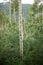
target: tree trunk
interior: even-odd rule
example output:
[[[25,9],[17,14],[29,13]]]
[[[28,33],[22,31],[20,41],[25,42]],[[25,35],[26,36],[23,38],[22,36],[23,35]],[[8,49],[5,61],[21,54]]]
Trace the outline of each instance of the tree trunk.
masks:
[[[11,23],[11,0],[10,1],[10,25]]]
[[[18,4],[19,4],[18,8],[19,14],[19,33],[20,45],[20,59],[22,62],[23,58],[23,28],[22,17],[22,7],[21,0],[18,0]]]

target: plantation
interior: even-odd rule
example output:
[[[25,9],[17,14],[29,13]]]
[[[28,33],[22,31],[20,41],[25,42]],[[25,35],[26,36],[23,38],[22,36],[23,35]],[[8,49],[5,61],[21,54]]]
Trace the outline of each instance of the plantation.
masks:
[[[19,15],[20,11],[20,8],[19,10],[20,7],[19,8],[20,3],[19,4],[17,0],[15,2],[14,0],[11,4],[11,10],[10,11],[11,19],[9,15],[7,15],[6,10],[1,12],[0,15],[0,65],[43,65],[43,4],[40,4],[38,7],[38,5],[40,1],[39,0],[34,2],[32,6],[31,5],[29,9],[28,7],[28,14],[26,16],[28,17],[26,18],[22,16],[21,18],[17,18],[20,19],[22,18],[22,22],[21,23],[23,24],[20,24],[20,20],[17,21],[16,19],[18,19],[13,15],[17,12],[19,12],[18,15],[19,17],[20,13]],[[21,41],[23,43],[23,47],[21,43]],[[22,40],[22,36],[23,34],[23,38]],[[21,14],[23,14],[22,12]],[[23,31],[22,29],[23,27]],[[15,3],[17,4],[14,4]],[[13,16],[15,17],[12,17]]]

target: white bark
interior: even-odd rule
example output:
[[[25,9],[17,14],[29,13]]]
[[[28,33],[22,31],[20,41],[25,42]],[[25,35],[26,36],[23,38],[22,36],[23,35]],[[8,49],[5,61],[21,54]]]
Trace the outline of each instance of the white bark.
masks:
[[[19,41],[20,45],[20,58],[22,62],[23,58],[23,28],[22,17],[22,7],[21,0],[18,0],[18,4],[19,4],[18,8],[19,12],[19,35],[20,43]]]

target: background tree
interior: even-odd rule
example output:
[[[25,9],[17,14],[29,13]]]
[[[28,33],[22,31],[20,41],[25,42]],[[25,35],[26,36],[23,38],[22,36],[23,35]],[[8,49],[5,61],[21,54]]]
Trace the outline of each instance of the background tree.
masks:
[[[12,0],[11,3],[11,13],[15,13],[13,12],[18,11],[18,0]]]

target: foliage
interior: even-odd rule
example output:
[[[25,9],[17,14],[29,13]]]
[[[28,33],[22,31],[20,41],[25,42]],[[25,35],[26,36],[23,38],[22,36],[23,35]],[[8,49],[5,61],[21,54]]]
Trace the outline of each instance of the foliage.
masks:
[[[13,64],[17,65],[19,61],[19,36],[18,27],[18,23],[16,21],[15,23],[13,19],[11,24],[13,25],[10,25],[10,21],[7,25],[6,31],[4,31],[4,30],[0,32],[0,65],[12,65]],[[17,56],[17,54],[18,54],[18,55]]]
[[[36,7],[35,9],[34,3],[32,7],[31,7],[29,16],[27,22],[24,23],[24,30],[25,28],[24,32],[24,36],[25,34],[24,39],[24,65],[43,65],[43,16],[42,18],[43,14],[42,13],[43,9],[42,11],[43,6],[41,5],[40,4],[39,8]],[[40,6],[41,6],[41,10],[40,7]],[[37,6],[37,4],[35,5]],[[40,9],[40,11],[38,10]]]
[[[0,13],[0,30],[5,29],[9,21],[9,17],[7,16],[5,11],[4,11]]]

